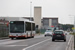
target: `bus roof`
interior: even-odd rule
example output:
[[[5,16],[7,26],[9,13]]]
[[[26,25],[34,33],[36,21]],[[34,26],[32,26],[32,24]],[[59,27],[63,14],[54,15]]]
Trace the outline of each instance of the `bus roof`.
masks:
[[[35,23],[34,21],[29,21],[31,20],[25,19],[20,17],[18,20],[11,20],[14,21],[22,21],[26,22]],[[9,22],[10,22],[10,21],[9,20]]]
[[[34,21],[22,20],[18,20],[21,21],[33,23],[36,23]],[[16,19],[15,21],[17,21]],[[9,22],[10,22],[10,21],[9,20]]]
[[[24,21],[26,22],[35,23],[34,21]]]

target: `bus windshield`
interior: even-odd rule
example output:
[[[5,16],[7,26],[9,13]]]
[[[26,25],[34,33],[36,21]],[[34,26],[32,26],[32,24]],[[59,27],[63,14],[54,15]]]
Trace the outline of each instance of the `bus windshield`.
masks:
[[[10,24],[10,33],[24,33],[24,21],[11,21]]]

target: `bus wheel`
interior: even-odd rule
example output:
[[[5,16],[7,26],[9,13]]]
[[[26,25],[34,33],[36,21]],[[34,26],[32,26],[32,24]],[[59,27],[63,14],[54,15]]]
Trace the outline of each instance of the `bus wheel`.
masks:
[[[28,37],[28,32],[26,38],[27,40]]]
[[[34,38],[34,36],[31,37]]]
[[[14,38],[11,38],[12,41]]]
[[[28,37],[25,37],[26,40]]]

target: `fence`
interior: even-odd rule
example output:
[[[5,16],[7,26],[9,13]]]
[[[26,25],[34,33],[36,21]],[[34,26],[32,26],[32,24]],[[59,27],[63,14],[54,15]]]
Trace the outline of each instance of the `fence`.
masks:
[[[8,37],[9,31],[9,27],[8,27],[4,24],[0,24],[0,37]]]
[[[41,34],[42,33],[45,33],[46,29],[40,29]]]

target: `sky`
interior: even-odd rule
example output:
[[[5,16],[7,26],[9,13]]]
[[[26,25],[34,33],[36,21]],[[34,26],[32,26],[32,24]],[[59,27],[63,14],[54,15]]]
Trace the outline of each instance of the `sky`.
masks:
[[[32,10],[32,16],[34,16],[34,8],[35,6],[39,6],[42,7],[42,17],[58,17],[59,19],[59,23],[66,24],[73,24],[74,23],[75,9],[75,0],[4,0],[0,0],[0,16],[3,17],[29,17],[30,15],[30,2],[32,1],[32,5],[31,3],[32,7],[31,6]]]

